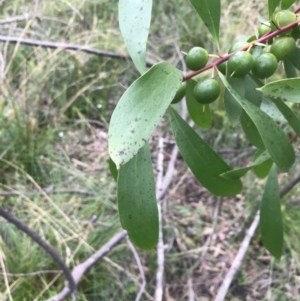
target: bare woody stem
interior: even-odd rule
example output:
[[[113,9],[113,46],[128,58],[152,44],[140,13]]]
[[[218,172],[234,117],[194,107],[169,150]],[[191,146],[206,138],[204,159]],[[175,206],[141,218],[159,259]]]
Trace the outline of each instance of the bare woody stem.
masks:
[[[8,221],[13,224],[20,230],[24,232],[26,234],[41,247],[47,252],[58,265],[64,273],[65,277],[69,283],[69,288],[71,292],[75,292],[77,286],[69,269],[56,251],[53,247],[44,240],[35,232],[26,225],[16,217],[12,214],[10,213],[0,206],[0,216],[1,216]]]
[[[294,28],[300,24],[300,20],[297,20],[285,26],[267,34],[258,39],[248,43],[247,45],[234,52],[227,54],[224,55],[202,68],[196,71],[191,72],[184,75],[183,80],[184,81],[185,81],[199,74],[212,68],[217,68],[218,65],[228,60],[232,55],[238,51],[246,51],[256,45],[262,43],[266,42],[290,29]]]

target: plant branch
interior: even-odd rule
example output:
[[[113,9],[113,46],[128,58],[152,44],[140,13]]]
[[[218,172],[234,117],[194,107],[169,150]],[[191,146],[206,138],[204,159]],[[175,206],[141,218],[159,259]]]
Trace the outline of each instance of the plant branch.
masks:
[[[225,298],[232,281],[241,264],[244,257],[249,246],[251,240],[259,224],[260,217],[259,214],[259,210],[258,210],[252,223],[246,234],[242,243],[233,261],[231,266],[222,283],[214,300],[215,301],[223,301]],[[300,173],[286,185],[280,192],[280,198],[284,197],[296,184],[300,182]]]
[[[58,265],[60,267],[64,274],[68,282],[68,289],[70,290],[70,294],[76,290],[76,284],[69,269],[54,248],[44,240],[35,232],[26,225],[16,217],[12,214],[7,211],[2,207],[0,207],[0,216],[1,216],[8,221],[16,226],[16,227],[27,235],[41,247],[47,252]]]
[[[185,81],[199,74],[212,68],[217,68],[218,65],[226,61],[234,54],[238,51],[246,51],[251,48],[257,44],[263,43],[266,42],[290,29],[294,28],[300,24],[300,23],[299,19],[285,26],[267,34],[256,40],[248,43],[246,46],[244,46],[236,51],[228,54],[226,54],[215,60],[209,64],[208,64],[204,67],[196,71],[194,71],[184,75],[183,80],[184,81]]]
[[[126,236],[126,232],[125,230],[121,230],[115,235],[105,244],[96,252],[88,258],[83,262],[74,267],[71,274],[73,278],[76,285],[77,286],[83,275],[98,261],[104,256],[116,245]],[[54,296],[48,299],[47,301],[60,301],[64,300],[71,295],[72,292],[68,286],[65,286],[61,292]]]
[[[129,56],[108,51],[92,48],[88,46],[84,46],[76,44],[59,42],[43,41],[38,40],[21,38],[17,37],[6,36],[0,35],[0,42],[17,43],[24,45],[36,47],[41,47],[46,48],[57,49],[72,50],[85,52],[90,54],[124,60],[132,60]],[[146,63],[147,68],[152,66],[152,64],[150,63]]]

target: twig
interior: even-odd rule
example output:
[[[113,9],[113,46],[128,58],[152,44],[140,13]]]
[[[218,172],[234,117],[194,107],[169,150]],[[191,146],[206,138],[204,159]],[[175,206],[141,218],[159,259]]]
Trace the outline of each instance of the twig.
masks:
[[[252,238],[259,224],[260,217],[259,216],[259,210],[258,210],[252,223],[243,241],[233,262],[220,287],[214,301],[223,301],[225,298],[232,281],[241,264],[249,245]],[[296,184],[300,182],[300,175],[298,175],[287,184],[280,192],[280,196],[281,198],[287,194]]]
[[[189,301],[194,301],[195,299],[195,291],[194,293],[192,278],[189,278],[188,281],[187,285],[188,284],[189,297]]]
[[[12,273],[0,272],[0,276],[15,277],[31,277],[44,274],[58,274],[62,273],[61,270],[40,270],[42,271],[37,271],[29,273]]]
[[[156,278],[155,297],[155,301],[162,301],[163,293],[163,286],[164,266],[164,258],[165,260],[164,251],[164,245],[163,238],[162,223],[161,202],[161,198],[163,194],[159,195],[162,191],[163,179],[163,158],[164,160],[163,149],[164,139],[160,136],[158,143],[158,152],[157,167],[158,173],[156,183],[156,192],[158,209],[159,219],[159,237],[157,247],[157,265]]]
[[[84,46],[76,44],[59,42],[43,41],[38,40],[21,38],[17,37],[7,36],[0,35],[0,42],[17,43],[18,43],[29,46],[48,48],[55,49],[59,49],[81,51],[91,54],[96,55],[108,57],[116,59],[127,60],[132,60],[129,56],[108,51],[92,48],[88,46]],[[146,63],[147,68],[152,66],[152,64],[150,63]]]
[[[83,275],[98,261],[104,256],[116,245],[126,236],[126,231],[122,230],[115,235],[105,244],[96,252],[88,258],[88,259],[74,267],[72,271],[72,276],[76,285],[78,285],[79,282]],[[61,301],[65,299],[70,296],[72,292],[68,286],[65,286],[61,292],[54,296],[48,299],[47,301]]]
[[[46,193],[51,194],[76,194],[88,196],[96,196],[97,194],[93,192],[84,190],[77,189],[71,190],[73,189],[67,190],[69,189],[53,190],[49,190],[45,189]],[[7,191],[0,191],[0,196],[9,197],[18,196],[22,195],[29,196],[43,195],[44,194],[40,191],[25,192]]]
[[[246,235],[232,264],[229,271],[228,272],[224,279],[216,297],[215,297],[214,301],[222,301],[224,300],[229,288],[234,276],[239,268],[247,250],[251,240],[256,230],[259,223],[259,212],[257,212],[255,217],[249,229],[248,230]]]
[[[135,301],[139,301],[142,295],[145,291],[146,285],[146,280],[145,275],[141,261],[139,256],[134,246],[131,242],[128,237],[126,237],[126,241],[134,256],[136,263],[137,263],[141,278],[142,282],[140,289],[136,297]]]
[[[27,235],[46,251],[59,266],[62,270],[68,282],[68,289],[70,292],[70,294],[76,290],[76,284],[69,269],[54,248],[44,240],[35,232],[26,225],[16,217],[12,214],[5,210],[4,208],[0,207],[0,215],[11,223],[15,225],[18,229],[22,231]]]

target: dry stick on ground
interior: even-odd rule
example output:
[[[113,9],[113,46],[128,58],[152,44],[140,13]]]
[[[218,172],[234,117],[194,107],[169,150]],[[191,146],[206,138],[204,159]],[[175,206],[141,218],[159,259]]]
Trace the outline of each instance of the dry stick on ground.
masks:
[[[259,210],[257,212],[254,219],[243,241],[233,262],[220,287],[216,297],[215,297],[214,301],[223,301],[227,294],[228,290],[235,275],[239,268],[247,250],[251,240],[259,224]],[[300,175],[298,175],[287,184],[280,192],[280,196],[281,198],[289,192],[296,184],[300,182]]]
[[[0,35],[0,42],[16,43],[20,43],[20,44],[29,46],[38,47],[57,49],[62,48],[60,49],[69,50],[82,51],[91,54],[95,55],[104,56],[116,59],[127,60],[131,61],[131,58],[129,56],[108,51],[93,48],[76,44],[45,41],[36,40],[32,39],[28,39],[16,37],[6,36]],[[146,63],[147,67],[151,67],[153,65],[150,63]]]
[[[59,266],[62,270],[68,282],[68,289],[70,292],[70,294],[76,290],[76,283],[75,283],[73,278],[71,272],[54,248],[44,240],[35,232],[26,225],[16,217],[12,214],[5,210],[4,208],[0,207],[0,216],[1,216],[11,223],[15,225],[18,229],[22,231],[27,235],[46,251]]]
[[[98,261],[104,256],[116,245],[126,236],[126,230],[122,230],[115,235],[105,244],[96,252],[86,260],[80,264],[79,264],[73,268],[72,272],[72,276],[76,285],[78,285],[79,282],[84,274]],[[69,287],[65,286],[62,291],[55,296],[51,297],[46,301],[61,301],[65,299],[70,296],[72,292],[71,292]]]
[[[163,294],[164,262],[164,246],[163,237],[162,224],[161,199],[158,194],[162,191],[163,179],[163,166],[164,154],[163,156],[164,139],[160,136],[158,143],[158,148],[157,169],[158,171],[156,183],[156,191],[158,211],[159,221],[159,235],[157,247],[157,265],[156,278],[155,297],[155,301],[162,301]]]
[[[145,291],[146,285],[146,280],[145,275],[141,261],[139,256],[134,246],[131,242],[128,237],[126,237],[126,241],[134,256],[136,263],[137,263],[141,278],[142,282],[140,289],[136,297],[135,301],[139,301],[141,297]]]

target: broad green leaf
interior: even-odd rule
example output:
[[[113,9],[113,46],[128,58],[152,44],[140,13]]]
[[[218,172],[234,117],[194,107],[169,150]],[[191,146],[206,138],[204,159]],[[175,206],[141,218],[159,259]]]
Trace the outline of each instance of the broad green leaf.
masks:
[[[259,87],[257,83],[255,82],[251,76],[247,75],[245,78],[245,98],[257,106],[260,107],[264,97],[263,94],[256,90],[257,87]]]
[[[270,159],[270,155],[269,154],[265,149],[255,160],[250,166],[245,167],[233,170],[231,170],[220,175],[223,177],[230,180],[237,180],[239,179],[246,174],[249,170],[258,166],[266,162]]]
[[[221,5],[220,0],[190,0],[191,3],[198,14],[210,32],[214,40],[218,47],[219,47],[219,29],[220,25]]]
[[[300,103],[300,78],[294,78],[292,79],[285,79],[271,82],[256,90],[262,91],[261,92],[265,95],[271,97],[278,100],[292,102],[296,103]]]
[[[290,8],[290,7],[293,3],[297,1],[298,0],[281,0],[281,8],[282,10],[286,10],[286,9]]]
[[[109,150],[110,156],[117,166],[117,167],[129,161],[146,142],[149,138],[163,116],[174,97],[182,81],[182,73],[170,64],[165,61],[154,66],[142,76],[134,82],[125,92],[119,101],[112,115],[109,127]]]
[[[285,72],[287,78],[295,78],[297,77],[297,73],[295,67],[291,62],[290,60],[286,59],[282,62],[284,62],[284,66]]]
[[[239,119],[243,109],[227,89],[225,89],[224,98],[224,103],[226,112],[229,119],[232,124],[232,125],[236,125],[239,121]],[[246,87],[245,86],[245,82],[244,78],[227,78],[228,81],[231,85],[241,96],[245,96],[245,91]]]
[[[203,105],[198,103],[195,99],[193,95],[193,90],[197,82],[191,79],[187,81],[186,88],[186,100],[188,112],[190,117],[194,122],[196,125],[202,128],[210,128],[212,123],[212,119],[209,105]]]
[[[115,181],[117,181],[118,175],[118,171],[116,165],[110,157],[109,162],[109,167],[111,174]]]
[[[290,125],[299,137],[300,137],[300,121],[298,117],[285,103],[280,100],[275,99],[271,99],[286,119]]]
[[[257,177],[262,179],[268,176],[268,175],[273,164],[273,162],[269,155],[269,159],[268,159],[260,164],[253,166],[253,170],[255,174]],[[259,149],[258,149],[255,154],[255,160],[260,157],[260,155],[266,151]]]
[[[256,106],[246,99],[240,96],[231,86],[223,75],[219,71],[219,76],[223,82],[225,86],[232,95],[240,104],[248,115],[252,120],[256,127],[261,137],[266,148],[270,154],[271,157],[278,167],[283,170],[286,171],[292,166],[295,160],[295,154],[293,149],[289,142],[288,138],[277,124],[272,118],[262,111]]]
[[[231,124],[235,126],[236,125],[237,125],[240,119],[241,114],[243,110],[239,103],[236,100],[227,89],[225,89],[224,96],[224,102],[226,113]]]
[[[283,245],[283,230],[281,212],[280,199],[278,183],[276,167],[277,166],[273,165],[270,171],[265,187],[261,202],[260,209],[260,228],[263,242],[265,246],[268,250],[275,258],[280,259],[282,253]]]
[[[240,193],[242,188],[242,184],[239,180],[235,181],[227,180],[219,175],[231,169],[222,158],[209,146],[200,137],[178,114],[172,107],[170,110],[170,120],[173,133],[181,154],[184,160],[195,176],[200,183],[213,194],[221,196],[234,195]]]
[[[143,74],[146,70],[146,46],[149,32],[151,17],[152,4],[152,0],[119,0],[119,24],[121,32],[130,56],[134,64],[140,73]]]
[[[300,50],[297,46],[294,51],[292,53],[287,59],[299,70],[300,70]]]
[[[240,117],[240,122],[244,132],[247,138],[256,148],[261,149],[265,149],[265,147],[261,137],[253,121],[252,120],[244,110]]]
[[[268,6],[269,18],[270,20],[276,8],[280,2],[280,0],[268,0]]]
[[[258,79],[251,75],[250,77],[254,82],[256,85],[251,88],[253,88],[252,95],[252,96],[256,96],[253,98],[257,98],[260,100],[258,100],[260,104],[260,109],[267,114],[274,120],[278,122],[285,122],[285,120],[282,114],[274,104],[275,103],[270,102],[269,98],[264,96],[261,92],[256,89],[257,87],[261,87],[265,84]],[[249,93],[250,95],[251,91],[249,88]],[[249,101],[250,100],[248,96],[248,98],[246,97]]]
[[[129,237],[134,244],[140,248],[146,250],[153,250],[158,242],[158,238],[159,224],[157,203],[155,193],[155,186],[150,152],[148,143],[146,143],[132,159],[120,167],[118,178],[117,186],[118,206],[121,225],[127,232]]]

